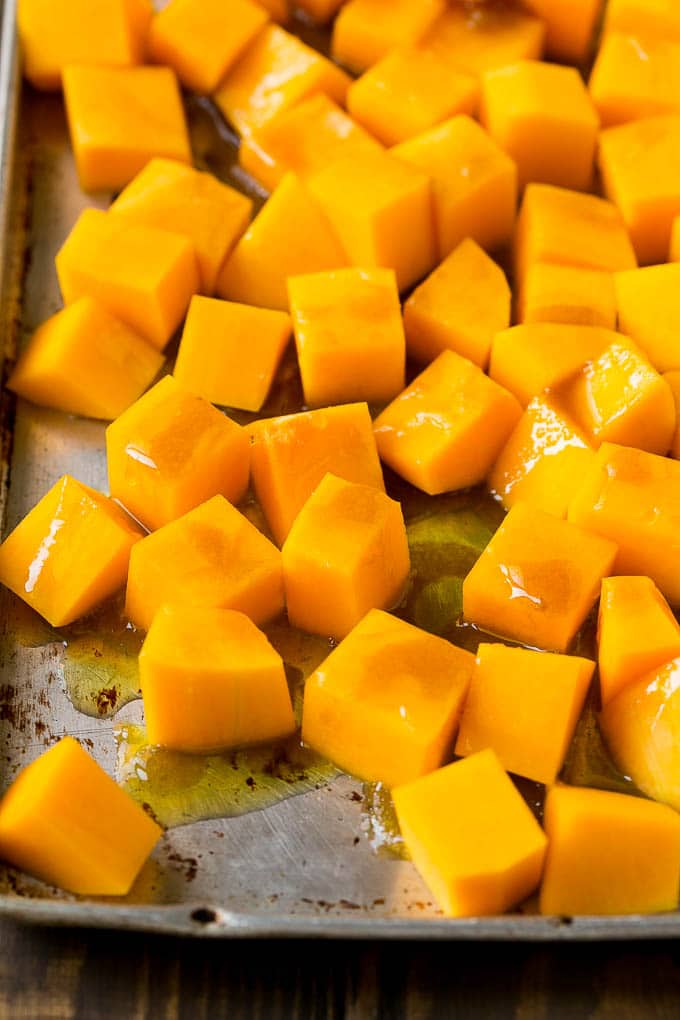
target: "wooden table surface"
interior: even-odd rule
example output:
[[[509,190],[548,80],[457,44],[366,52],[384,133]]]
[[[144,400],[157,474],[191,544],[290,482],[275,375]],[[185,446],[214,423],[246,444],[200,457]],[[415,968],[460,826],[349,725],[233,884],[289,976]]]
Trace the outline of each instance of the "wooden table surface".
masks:
[[[553,1020],[591,1018],[598,1020],[677,1020],[680,1016],[680,942],[549,946],[514,944],[382,944],[322,942],[213,942],[99,932],[29,928],[0,922],[0,1018],[40,1020],[135,1020],[148,1017],[166,1020],[356,1020],[363,1017],[390,1020]]]

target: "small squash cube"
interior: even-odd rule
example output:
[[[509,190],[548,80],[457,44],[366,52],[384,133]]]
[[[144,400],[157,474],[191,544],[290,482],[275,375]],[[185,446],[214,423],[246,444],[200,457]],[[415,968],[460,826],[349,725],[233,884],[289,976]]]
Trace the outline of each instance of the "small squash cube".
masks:
[[[361,485],[345,481],[328,473],[299,512],[282,547],[282,558],[288,618],[292,625],[303,630],[340,639],[346,636],[372,608],[391,609],[397,604],[406,586],[410,566],[408,542],[400,504],[373,486]]]
[[[446,914],[459,918],[502,913],[518,904],[532,893],[540,881],[546,847],[546,838],[540,826],[492,751],[487,749],[393,790],[393,799],[404,842],[416,867]]]
[[[526,0],[526,7],[545,23],[546,33],[545,45],[547,56],[563,63],[584,64],[590,55],[594,41],[599,19],[605,0]]]
[[[369,412],[366,403],[357,403],[278,417],[257,422],[250,427],[252,440],[251,457],[252,484],[274,537],[279,545],[283,543],[299,511],[328,472],[353,483],[372,486],[384,492],[384,485]]]
[[[604,128],[651,116],[680,112],[680,75],[677,70],[680,53],[678,44],[663,40],[642,39],[609,31],[603,38],[589,81],[589,91]]]
[[[606,11],[605,28],[607,32],[618,32],[643,38],[668,39],[680,42],[680,10],[674,0],[608,0]]]
[[[349,0],[342,7],[334,24],[331,46],[332,57],[358,75],[376,63],[393,50],[416,43],[446,9],[446,0],[420,0],[416,3],[411,0]]]
[[[97,299],[114,315],[120,318],[158,349],[163,348],[183,318],[191,298],[198,289],[199,281],[195,250],[185,237],[138,224],[132,224],[98,209],[84,209],[56,257],[56,268],[64,303],[69,304],[85,296]]]
[[[170,376],[166,376],[106,429],[106,443],[110,494],[151,531],[177,518],[214,495],[221,494],[234,503],[239,501],[247,488],[249,475],[249,437],[247,432],[203,398],[184,389]]]
[[[0,546],[0,581],[55,627],[64,626],[85,615],[124,585],[131,549],[142,536],[142,532],[120,507],[109,498],[64,474],[17,525]]]
[[[283,610],[283,583],[280,552],[252,523],[222,496],[218,495],[176,520],[145,537],[137,546],[137,553],[130,560],[126,598],[126,615],[136,626],[148,630],[159,608],[166,603],[180,607],[233,609],[246,614],[258,625],[267,622]]]
[[[615,330],[617,322],[617,305],[613,273],[585,268],[536,262],[529,265],[522,281],[517,300],[517,318],[520,323],[534,323],[541,322],[591,326]],[[623,332],[630,332],[622,325]]]
[[[496,3],[482,3],[469,7],[458,3],[448,4],[446,12],[438,19],[422,40],[422,45],[437,53],[446,60],[470,74],[481,76],[486,72],[521,60],[540,59],[544,49],[545,27],[543,21],[515,6]]]
[[[554,783],[566,756],[595,668],[595,663],[585,658],[509,647],[499,644],[481,644],[478,649],[476,664],[461,720],[455,751],[457,755],[465,757],[491,747],[507,771],[547,785]]]
[[[291,335],[291,321],[288,313],[204,297],[195,296],[190,305],[181,339],[173,376],[186,389],[215,404],[256,412],[260,410],[266,399],[278,367]]]
[[[486,376],[478,366],[448,349],[439,356],[378,417],[373,425],[380,458],[410,483],[431,495],[471,487],[484,479],[521,415],[521,408],[513,396]]]
[[[565,652],[599,596],[602,578],[610,574],[618,550],[615,543],[523,503],[516,503],[463,582],[463,609],[465,618],[483,629],[521,643],[552,651]]]
[[[665,373],[664,378],[670,387],[675,401],[677,421],[674,437],[671,446],[670,455],[676,458],[680,459],[680,370]]]
[[[653,266],[614,274],[619,320],[619,328],[637,342],[657,370],[661,373],[680,368],[680,262],[667,265]]]
[[[296,728],[283,661],[264,635],[244,613],[220,608],[166,605],[155,614],[139,655],[140,682],[144,705],[144,715],[149,742],[181,751],[204,753],[288,737]]]
[[[391,787],[426,775],[441,764],[457,727],[474,664],[473,655],[384,612],[374,609],[356,626],[307,681],[305,688],[301,739],[347,771],[367,781],[380,781]]]
[[[289,299],[305,402],[309,406],[321,406],[344,402],[361,401],[385,403],[397,395],[405,385],[405,338],[395,274],[391,269],[347,269],[290,278],[288,282]]]
[[[624,794],[600,790],[558,786],[548,792],[545,807],[544,824],[548,839],[548,850],[540,896],[540,912],[551,915],[614,915],[647,913],[676,909],[680,889],[680,817],[667,806]]]
[[[413,291],[405,304],[403,312],[408,354],[419,362],[429,363],[445,350],[452,350],[485,369],[488,363],[493,336],[510,325],[511,292],[504,273],[473,239],[467,238]]]
[[[162,830],[95,761],[73,737],[66,736],[20,772],[0,802],[0,856],[11,864],[69,892],[86,896],[122,896],[128,893],[137,875],[162,834]]]

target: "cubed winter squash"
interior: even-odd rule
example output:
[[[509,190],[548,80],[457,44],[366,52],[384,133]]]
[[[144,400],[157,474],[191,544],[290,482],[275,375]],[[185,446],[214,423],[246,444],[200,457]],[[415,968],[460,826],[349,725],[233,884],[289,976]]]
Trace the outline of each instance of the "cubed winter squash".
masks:
[[[680,112],[680,76],[677,69],[680,58],[680,44],[660,39],[645,39],[609,31],[603,38],[589,81],[589,91],[604,128],[655,115]]]
[[[617,305],[613,273],[580,267],[534,262],[528,266],[516,296],[517,318],[518,323],[535,323],[539,322],[591,326],[615,330],[617,322]]]
[[[418,4],[410,0],[350,0],[342,6],[334,25],[331,48],[333,58],[355,73],[360,73],[377,62],[392,50],[417,42],[446,9],[446,0],[419,0]]]
[[[486,72],[523,60],[538,59],[542,56],[545,39],[545,27],[544,22],[516,6],[496,3],[481,4],[470,7],[457,4],[448,4],[447,9],[422,39],[422,45],[431,49],[449,62],[471,74],[481,76]]]
[[[616,273],[614,277],[620,329],[637,343],[659,372],[680,369],[680,263],[673,263]]]

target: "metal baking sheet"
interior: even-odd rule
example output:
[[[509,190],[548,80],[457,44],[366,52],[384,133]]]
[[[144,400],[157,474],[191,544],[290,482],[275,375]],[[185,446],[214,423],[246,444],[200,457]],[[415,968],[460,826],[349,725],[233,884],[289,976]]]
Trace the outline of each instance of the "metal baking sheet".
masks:
[[[583,940],[674,937],[680,934],[680,915],[614,918],[544,918],[530,913],[466,920],[444,919],[410,862],[376,854],[366,834],[361,785],[347,776],[339,776],[266,808],[226,819],[209,819],[169,830],[128,897],[117,901],[72,897],[0,865],[0,916],[49,925],[67,924],[219,937],[311,936],[353,938],[520,940]],[[2,119],[0,179],[0,233],[3,243],[0,317],[5,378],[16,348],[37,325],[61,306],[52,259],[82,207],[93,202],[79,191],[59,97],[21,93],[14,36],[14,3],[4,4],[0,65],[0,112]],[[0,789],[4,789],[18,771],[67,732],[79,738],[111,773],[116,765],[114,727],[140,720],[140,702],[131,701],[110,718],[92,718],[76,710],[59,681],[61,645],[33,639],[19,602],[4,590],[0,591]],[[102,425],[18,403],[3,390],[0,509],[5,534],[61,474],[67,471],[94,487],[106,489]],[[194,142],[205,165],[210,165],[212,127],[205,109],[196,117]]]

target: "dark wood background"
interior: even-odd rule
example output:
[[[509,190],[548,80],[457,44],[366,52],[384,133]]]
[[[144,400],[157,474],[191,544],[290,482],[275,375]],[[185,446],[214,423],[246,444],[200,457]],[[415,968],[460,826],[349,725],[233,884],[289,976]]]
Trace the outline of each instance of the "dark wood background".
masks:
[[[380,944],[325,942],[214,942],[100,932],[30,928],[4,923],[0,925],[0,1018],[43,1020],[135,1020],[148,1017],[169,1020],[349,1020],[372,1017],[388,1020],[553,1020],[589,1018],[603,1020],[680,1020],[680,942],[548,946],[515,944]]]

